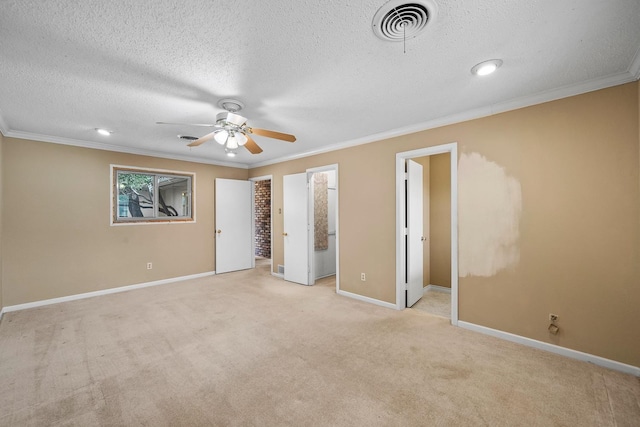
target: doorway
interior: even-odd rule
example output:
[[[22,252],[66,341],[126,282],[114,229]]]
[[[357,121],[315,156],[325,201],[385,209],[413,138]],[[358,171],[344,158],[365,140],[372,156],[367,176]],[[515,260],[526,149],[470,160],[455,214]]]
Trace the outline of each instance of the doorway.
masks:
[[[457,143],[448,144],[400,153],[396,155],[396,208],[397,213],[396,234],[396,309],[401,310],[406,308],[408,300],[414,302],[421,298],[424,292],[444,290],[450,284],[450,314],[451,324],[458,325],[458,283],[457,248]],[[431,165],[431,160],[437,159],[438,169],[442,164],[443,157],[432,157],[440,154],[448,154],[449,178],[448,200],[449,228],[448,235],[443,237],[449,241],[450,247],[437,247],[437,253],[441,256],[444,250],[450,259],[446,278],[442,278],[442,268],[438,273],[438,280],[445,286],[432,286],[431,270],[431,241],[435,235],[423,207],[431,208],[429,203],[431,199],[423,201],[426,189],[420,189],[419,210],[412,208],[410,203],[414,196],[410,196],[411,178],[405,171],[409,162]],[[420,217],[418,235],[409,231],[408,219],[417,212]],[[420,181],[420,186],[429,181],[420,174],[418,178],[412,173],[414,182]],[[415,251],[412,255],[411,247],[418,247],[420,262],[415,261]],[[418,280],[418,287],[410,285]],[[422,224],[427,224],[424,234]],[[439,242],[443,238],[440,233],[438,237]],[[428,273],[424,274],[425,265]],[[423,255],[422,248],[426,248]],[[415,242],[410,242],[411,237]]]
[[[284,274],[285,280],[305,285],[314,285],[318,279],[320,285],[335,286],[337,293],[339,289],[339,262],[338,177],[338,164],[308,169],[303,173],[283,176]]]
[[[310,198],[313,205],[312,211],[313,221],[313,248],[314,250],[313,261],[314,280],[327,279],[336,275],[336,220],[337,216],[336,205],[337,200],[336,187],[336,175],[334,170],[316,172],[312,174],[310,181]]]
[[[263,268],[271,273],[272,269],[272,181],[271,176],[264,176],[249,179],[253,184],[253,201],[252,205],[253,215],[254,266],[254,268]]]
[[[451,318],[451,255],[450,240],[451,218],[450,153],[441,153],[412,159],[406,162],[415,162],[422,166],[423,174],[422,180],[423,186],[422,196],[417,198],[422,200],[422,213],[423,237],[422,242],[423,256],[421,262],[423,269],[422,294],[420,300],[410,307],[418,310],[442,317]],[[411,200],[406,200],[409,205]],[[411,303],[408,299],[407,306]]]
[[[339,254],[338,209],[338,164],[308,169],[307,170],[309,185],[309,279],[311,285],[316,284],[317,279],[319,284],[335,286],[337,292],[339,288]]]

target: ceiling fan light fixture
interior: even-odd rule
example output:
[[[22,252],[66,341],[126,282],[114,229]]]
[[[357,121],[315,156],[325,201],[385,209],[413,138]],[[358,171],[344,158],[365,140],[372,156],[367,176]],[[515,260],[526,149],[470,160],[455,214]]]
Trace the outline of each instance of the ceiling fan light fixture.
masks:
[[[234,157],[236,156],[236,152],[228,148],[226,148],[225,151],[228,157]]]
[[[480,76],[485,76],[490,74],[496,71],[503,63],[503,61],[499,59],[491,59],[493,60],[484,61],[472,67],[471,72],[472,74]]]
[[[215,141],[220,145],[224,145],[227,141],[229,134],[226,130],[220,130],[222,131],[216,133],[214,136]]]
[[[234,134],[230,134],[227,140],[226,144],[226,148],[232,150],[237,149],[239,146],[238,142]]]
[[[248,139],[245,134],[244,134],[240,132],[237,132],[233,135],[235,135],[235,139],[237,143],[239,146],[243,146],[247,143]]]

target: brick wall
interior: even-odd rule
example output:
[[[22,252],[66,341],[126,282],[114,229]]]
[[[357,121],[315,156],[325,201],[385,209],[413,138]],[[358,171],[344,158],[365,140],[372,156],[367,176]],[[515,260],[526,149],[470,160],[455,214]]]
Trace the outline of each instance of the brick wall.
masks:
[[[271,258],[271,180],[255,181],[255,255],[267,258]]]

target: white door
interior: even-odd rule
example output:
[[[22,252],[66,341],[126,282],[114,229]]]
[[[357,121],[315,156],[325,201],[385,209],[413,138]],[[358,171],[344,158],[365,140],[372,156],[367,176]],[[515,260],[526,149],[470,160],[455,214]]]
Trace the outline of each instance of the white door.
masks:
[[[293,282],[309,286],[309,264],[308,215],[308,182],[306,173],[299,174],[287,175],[283,176],[283,219],[284,227],[283,231],[284,249],[284,279]]]
[[[252,183],[248,181],[224,179],[215,179],[215,189],[216,265],[216,274],[252,268],[253,264],[252,219]]]
[[[416,162],[411,160],[407,160],[407,259],[407,307],[414,305],[423,295],[423,195],[423,169],[421,165]]]

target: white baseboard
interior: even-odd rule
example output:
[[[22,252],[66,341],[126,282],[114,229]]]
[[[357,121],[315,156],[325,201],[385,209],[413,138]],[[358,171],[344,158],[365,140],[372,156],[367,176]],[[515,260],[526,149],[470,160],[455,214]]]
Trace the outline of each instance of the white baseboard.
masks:
[[[583,361],[614,370],[640,377],[640,367],[626,364],[590,354],[548,343],[490,328],[462,321],[458,321],[458,326],[463,328],[527,346],[561,355],[567,357]]]
[[[33,308],[54,304],[82,299],[122,292],[154,286],[166,284],[192,279],[215,275],[215,271],[208,272],[172,278],[113,288],[97,291],[50,299],[15,305],[2,308],[2,314],[10,312]]]
[[[397,306],[393,304],[372,298],[360,295],[345,291],[341,290],[337,290],[337,294],[358,300],[377,305],[387,308],[390,308],[396,310]]]
[[[271,275],[279,278],[284,279],[284,275],[282,274],[271,272]]]
[[[442,286],[430,284],[423,288],[423,293],[425,293],[428,291],[434,291],[446,293],[451,293],[451,288],[445,287]]]

